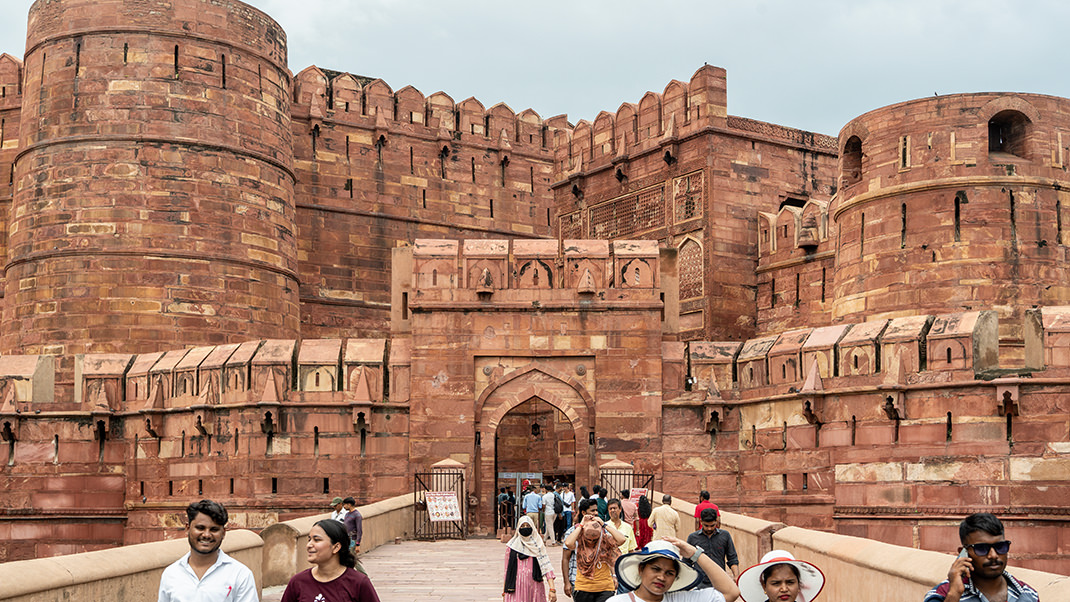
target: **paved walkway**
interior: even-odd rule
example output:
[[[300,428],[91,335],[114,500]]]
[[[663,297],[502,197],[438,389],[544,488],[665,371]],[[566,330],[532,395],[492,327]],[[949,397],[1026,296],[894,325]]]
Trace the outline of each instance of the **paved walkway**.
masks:
[[[361,562],[372,580],[382,602],[452,601],[475,602],[501,601],[504,572],[505,546],[496,539],[471,539],[463,541],[447,540],[435,542],[404,541],[399,545],[387,544],[361,556]],[[549,554],[556,571],[558,593],[561,591],[559,571],[561,556],[561,546],[549,547]],[[264,589],[263,602],[277,602],[281,597],[284,586]],[[558,599],[569,600],[560,594]]]

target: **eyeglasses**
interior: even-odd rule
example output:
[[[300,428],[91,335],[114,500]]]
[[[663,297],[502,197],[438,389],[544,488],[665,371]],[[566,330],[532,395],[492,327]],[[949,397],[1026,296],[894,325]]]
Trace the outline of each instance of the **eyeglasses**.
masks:
[[[993,543],[982,543],[970,544],[963,546],[966,548],[971,548],[976,555],[981,556],[987,556],[990,550],[994,549],[998,555],[1007,554],[1011,545],[1011,542],[1005,540]]]

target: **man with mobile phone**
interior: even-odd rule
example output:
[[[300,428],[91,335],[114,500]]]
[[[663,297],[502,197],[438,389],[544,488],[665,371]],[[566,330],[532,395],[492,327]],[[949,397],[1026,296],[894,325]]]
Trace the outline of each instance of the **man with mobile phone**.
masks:
[[[949,570],[948,579],[930,590],[923,602],[1039,602],[1039,595],[1034,589],[1006,571],[1007,559],[1011,542],[1005,539],[1003,525],[997,517],[989,513],[974,513],[964,519],[959,528],[960,543],[959,554]]]

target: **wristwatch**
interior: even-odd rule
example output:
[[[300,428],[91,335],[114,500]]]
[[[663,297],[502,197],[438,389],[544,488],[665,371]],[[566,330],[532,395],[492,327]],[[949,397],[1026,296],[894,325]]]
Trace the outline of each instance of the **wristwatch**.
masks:
[[[703,550],[696,546],[695,551],[689,559],[691,564],[696,564],[703,554]]]

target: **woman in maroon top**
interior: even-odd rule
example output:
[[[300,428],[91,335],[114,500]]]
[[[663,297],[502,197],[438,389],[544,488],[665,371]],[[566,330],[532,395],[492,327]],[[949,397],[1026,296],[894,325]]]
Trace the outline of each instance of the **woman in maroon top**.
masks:
[[[308,562],[314,566],[291,577],[282,597],[282,602],[380,602],[369,578],[354,569],[356,560],[349,547],[349,537],[342,523],[334,520],[320,520],[310,530],[306,547]]]

